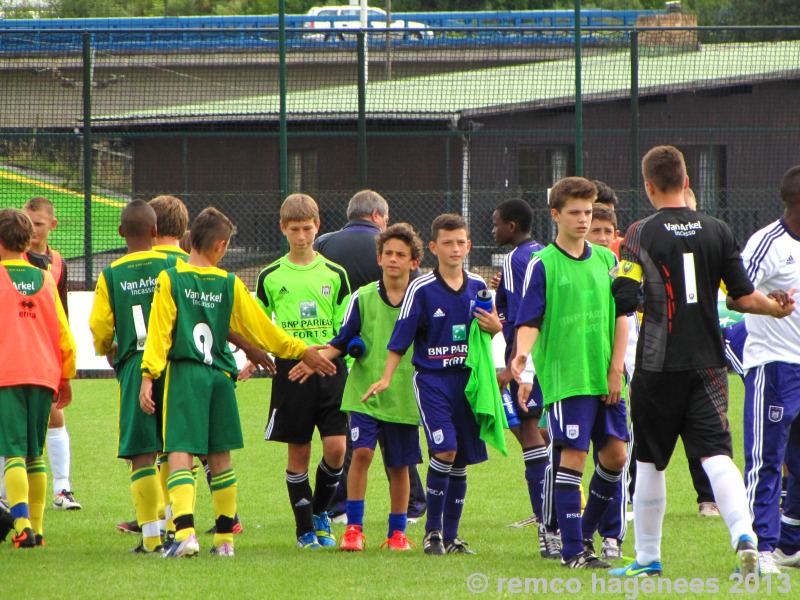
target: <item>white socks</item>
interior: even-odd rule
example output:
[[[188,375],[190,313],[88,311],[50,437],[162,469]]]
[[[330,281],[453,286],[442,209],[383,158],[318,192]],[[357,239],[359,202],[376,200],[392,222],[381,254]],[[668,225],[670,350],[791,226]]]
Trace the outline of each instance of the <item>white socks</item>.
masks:
[[[56,495],[63,490],[71,491],[70,476],[70,465],[71,461],[70,452],[70,438],[65,426],[57,428],[52,428],[48,429],[46,441],[48,455],[52,471],[54,495]]]
[[[636,560],[640,565],[644,566],[660,560],[660,548],[662,536],[663,521],[666,507],[666,493],[665,472],[657,471],[653,463],[645,463],[637,461],[635,490],[633,499]]]
[[[729,457],[722,455],[708,458],[701,463],[710,481],[718,508],[731,534],[732,545],[735,550],[741,535],[749,535],[755,543],[757,538],[752,528],[751,516],[742,475]]]

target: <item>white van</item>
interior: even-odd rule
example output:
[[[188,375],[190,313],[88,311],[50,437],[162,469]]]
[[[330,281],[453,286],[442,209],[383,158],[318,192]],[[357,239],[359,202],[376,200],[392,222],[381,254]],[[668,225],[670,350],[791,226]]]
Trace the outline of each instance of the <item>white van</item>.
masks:
[[[304,26],[311,29],[360,29],[360,8],[356,6],[326,6],[311,8],[307,13],[309,17],[315,17],[314,21],[307,21]],[[409,29],[408,38],[418,40],[433,38],[433,32],[424,24],[419,22],[399,20],[392,20],[389,25],[390,29]],[[386,30],[386,12],[380,8],[367,7],[368,25],[370,29]],[[345,34],[328,34],[321,34],[326,41],[330,39],[343,40]],[[336,20],[325,20],[325,17],[340,17]],[[397,32],[398,37],[402,36],[405,32]]]

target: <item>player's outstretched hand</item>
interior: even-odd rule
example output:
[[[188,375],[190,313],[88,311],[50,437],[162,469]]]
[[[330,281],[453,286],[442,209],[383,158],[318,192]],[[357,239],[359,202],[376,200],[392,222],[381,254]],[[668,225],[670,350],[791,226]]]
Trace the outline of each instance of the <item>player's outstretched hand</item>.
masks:
[[[523,354],[517,354],[512,360],[510,364],[510,368],[514,379],[519,383],[521,383],[521,376],[526,367],[527,363],[527,355]]]
[[[526,413],[530,411],[527,406],[528,399],[530,395],[532,388],[532,384],[528,383],[520,383],[518,389],[517,402],[522,411]]]
[[[502,270],[498,270],[498,271],[492,278],[489,285],[490,289],[495,291],[499,288],[502,278]]]
[[[152,398],[152,390],[153,382],[151,378],[143,375],[140,389],[139,400],[141,409],[147,414],[155,414],[155,403]]]
[[[308,346],[302,358],[302,362],[304,363],[314,370],[318,374],[323,375],[334,375],[336,372],[336,365],[319,353],[319,350],[329,347],[326,345],[322,345],[318,346]]]
[[[374,396],[376,396],[383,391],[389,387],[389,382],[383,378],[370,386],[367,391],[362,398],[360,402],[364,403]]]
[[[795,300],[793,297],[795,293],[796,289],[792,287],[788,292],[783,290],[775,290],[767,294],[768,297],[776,301],[780,309],[779,313],[772,315],[778,318],[782,318],[792,313],[795,308]]]
[[[297,382],[301,384],[306,382],[315,372],[313,369],[303,362],[299,362],[288,372],[288,378],[290,381]]]
[[[255,366],[265,370],[273,376],[276,372],[275,364],[268,352],[260,347],[252,346],[246,350],[243,348],[249,362]]]
[[[479,327],[485,332],[489,333],[493,336],[500,332],[502,329],[502,324],[500,321],[496,306],[493,305],[491,313],[481,308],[476,308],[474,313],[473,313],[478,322]]]
[[[56,403],[56,408],[62,409],[68,406],[72,400],[72,392],[70,379],[61,379],[59,386]]]
[[[249,359],[243,366],[238,375],[237,381],[242,382],[246,381],[257,371],[258,367],[252,362]]]

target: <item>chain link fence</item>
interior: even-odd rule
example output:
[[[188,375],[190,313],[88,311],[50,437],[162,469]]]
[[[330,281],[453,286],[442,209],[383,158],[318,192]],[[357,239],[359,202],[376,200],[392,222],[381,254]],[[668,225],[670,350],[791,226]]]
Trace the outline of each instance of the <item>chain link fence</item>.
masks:
[[[799,28],[715,29],[682,26],[600,27],[582,31],[579,61],[571,29],[465,28],[371,32],[294,29],[286,31],[285,74],[282,78],[279,36],[275,27],[222,32],[123,29],[69,32],[6,30],[0,22],[0,190],[2,206],[21,206],[32,196],[46,196],[55,203],[59,223],[50,240],[68,258],[72,289],[92,288],[102,267],[123,253],[124,241],[117,234],[120,211],[129,200],[171,193],[184,199],[192,216],[211,204],[227,212],[239,227],[223,266],[238,272],[251,287],[260,268],[282,252],[278,213],[283,194],[301,190],[314,196],[320,205],[323,233],[343,226],[348,198],[361,187],[375,188],[390,201],[392,222],[408,221],[428,240],[431,220],[442,212],[459,212],[469,218],[473,239],[471,267],[488,276],[496,269],[501,251],[492,245],[491,213],[505,199],[522,196],[535,208],[534,237],[545,243],[553,236],[545,193],[554,181],[573,173],[604,181],[617,191],[620,229],[653,210],[644,195],[638,165],[642,155],[655,144],[674,144],[683,151],[700,208],[729,222],[742,245],[751,233],[778,217],[782,210],[776,187],[783,172],[799,162],[800,49]],[[285,131],[280,119],[285,101]]]

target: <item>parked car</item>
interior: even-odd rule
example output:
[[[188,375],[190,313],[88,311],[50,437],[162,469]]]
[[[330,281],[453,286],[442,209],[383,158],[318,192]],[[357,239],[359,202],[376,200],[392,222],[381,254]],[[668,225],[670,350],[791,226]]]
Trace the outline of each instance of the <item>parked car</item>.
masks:
[[[309,17],[314,17],[314,21],[307,21],[304,26],[311,29],[360,29],[360,8],[356,6],[326,6],[324,7],[313,7],[307,13]],[[432,39],[433,31],[424,24],[419,22],[400,20],[392,20],[389,25],[389,29],[401,29],[414,30],[407,32],[410,39]],[[386,12],[380,8],[368,7],[367,12],[368,25],[370,29],[386,31]],[[326,40],[343,40],[347,34],[341,34],[325,33],[320,35]],[[406,32],[397,31],[398,38],[404,36]],[[336,20],[330,20],[331,16]]]

